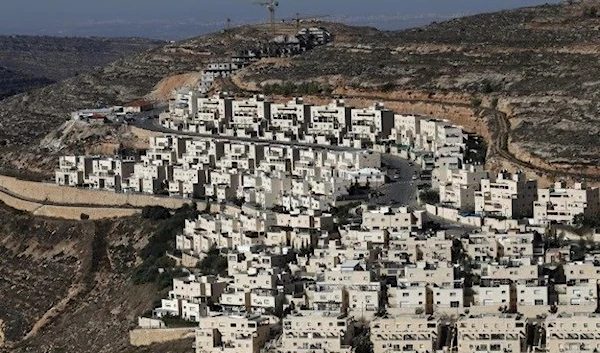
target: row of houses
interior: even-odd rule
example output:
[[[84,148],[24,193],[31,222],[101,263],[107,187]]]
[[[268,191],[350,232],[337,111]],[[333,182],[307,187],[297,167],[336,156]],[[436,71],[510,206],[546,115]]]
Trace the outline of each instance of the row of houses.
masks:
[[[206,97],[196,90],[182,90],[175,93],[168,112],[161,114],[160,123],[166,128],[203,134],[217,133],[229,136],[262,138],[266,140],[295,141],[325,145],[343,145],[360,148],[361,144],[372,143],[390,135],[394,126],[394,114],[380,103],[368,108],[354,108],[347,106],[343,100],[335,100],[330,105],[316,106],[305,103],[302,98],[296,98],[286,103],[275,103],[260,95],[245,99],[235,99],[224,93],[210,97]]]
[[[231,202],[238,200],[268,208],[282,206],[289,210],[296,209],[326,210],[338,200],[351,192],[351,185],[364,185],[377,186],[385,183],[385,174],[381,169],[381,157],[379,153],[364,151],[330,151],[314,148],[196,138],[168,136],[158,136],[150,139],[150,147],[139,160],[116,157],[82,156],[64,156],[59,158],[59,167],[54,174],[58,185],[79,186],[122,192],[161,194],[177,197],[209,199],[221,202]]]
[[[374,352],[526,352],[535,351],[558,352],[593,352],[600,349],[598,342],[598,329],[600,325],[600,316],[596,314],[551,314],[544,321],[532,322],[517,314],[485,315],[462,315],[456,322],[450,323],[442,318],[426,315],[416,315],[401,317],[382,317],[374,320],[368,325]],[[351,343],[356,336],[355,320],[343,314],[336,315],[327,312],[299,311],[283,319],[281,337],[275,344],[267,346],[270,350],[288,353],[314,352],[318,351],[348,353],[353,351]],[[270,335],[277,325],[268,317],[255,314],[219,314],[203,318],[195,337],[196,352],[215,352],[219,351],[256,352],[269,343]]]
[[[288,57],[300,54],[319,46],[327,44],[333,40],[332,34],[327,29],[320,27],[301,28],[295,35],[284,35],[278,36],[266,43],[259,44],[255,46],[239,50],[232,56],[230,60],[209,63],[203,70],[198,90],[203,93],[209,92],[215,79],[229,77],[237,70],[241,69],[263,58],[278,57]]]
[[[528,179],[524,173],[519,172],[512,174],[502,170],[496,177],[490,177],[489,173],[480,166],[469,165],[465,164],[461,168],[452,170],[448,173],[447,178],[439,183],[440,199],[441,203],[465,213],[472,213],[482,216],[501,217],[511,219],[531,218],[536,224],[544,225],[557,223],[572,224],[578,215],[582,215],[588,219],[600,216],[600,190],[596,187],[588,187],[585,182],[579,182],[570,187],[563,181],[557,182],[550,188],[538,188],[535,180]]]

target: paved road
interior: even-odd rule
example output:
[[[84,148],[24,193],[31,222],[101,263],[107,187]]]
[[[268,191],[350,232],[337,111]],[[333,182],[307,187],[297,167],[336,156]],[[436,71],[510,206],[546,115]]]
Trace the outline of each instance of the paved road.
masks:
[[[412,176],[420,169],[411,162],[396,156],[382,154],[382,161],[387,167],[387,172],[392,182],[377,189],[381,194],[374,201],[374,203],[384,205],[403,205],[418,206],[417,199],[417,186],[419,181],[412,180]]]

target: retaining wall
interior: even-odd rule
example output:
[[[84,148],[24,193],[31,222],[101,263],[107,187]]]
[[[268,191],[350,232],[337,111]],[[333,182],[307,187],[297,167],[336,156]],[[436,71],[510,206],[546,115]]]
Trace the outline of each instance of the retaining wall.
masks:
[[[0,186],[9,190],[14,194],[26,199],[43,203],[56,203],[60,204],[113,206],[130,206],[135,207],[154,206],[163,206],[172,209],[178,208],[189,201],[183,199],[160,197],[150,195],[128,194],[121,194],[110,191],[92,190],[63,186],[47,183],[43,183],[20,180],[12,177],[0,176]]]
[[[43,205],[32,214],[38,216],[45,216],[49,217],[71,219],[75,220],[80,219],[82,213],[87,214],[91,220],[118,217],[126,217],[141,213],[141,209],[129,208],[103,208],[93,207],[89,208],[83,207],[73,207],[57,206]]]
[[[47,205],[39,203],[22,200],[14,197],[3,192],[0,192],[0,201],[12,208],[23,211],[29,212],[35,215],[66,219],[79,220],[82,213],[89,215],[90,219],[100,219],[116,217],[124,217],[133,215],[141,212],[141,210],[136,208],[94,207],[61,206]]]
[[[42,204],[23,200],[14,197],[3,192],[0,192],[0,201],[1,201],[8,206],[15,209],[28,212],[33,212],[42,206]]]
[[[161,343],[194,337],[195,328],[166,328],[162,329],[136,329],[129,332],[131,346],[147,346],[156,343]]]
[[[2,320],[0,320],[0,348],[2,348],[3,347],[5,343],[4,334],[4,324]]]

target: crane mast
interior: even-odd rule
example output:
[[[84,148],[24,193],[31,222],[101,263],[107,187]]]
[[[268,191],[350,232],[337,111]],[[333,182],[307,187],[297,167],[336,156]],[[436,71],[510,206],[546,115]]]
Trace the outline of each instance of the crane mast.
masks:
[[[271,25],[275,23],[275,12],[277,7],[279,6],[279,2],[275,0],[269,0],[271,1],[254,2],[254,4],[267,8],[269,12],[269,22]]]

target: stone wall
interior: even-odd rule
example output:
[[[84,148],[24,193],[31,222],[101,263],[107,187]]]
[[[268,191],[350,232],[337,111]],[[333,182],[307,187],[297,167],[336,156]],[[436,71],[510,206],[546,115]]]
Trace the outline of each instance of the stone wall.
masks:
[[[82,213],[89,215],[90,219],[100,219],[116,217],[124,217],[133,215],[142,212],[137,208],[95,207],[62,206],[46,205],[40,203],[32,202],[19,199],[0,191],[0,201],[12,208],[23,211],[29,212],[35,215],[66,219],[79,220]]]
[[[3,347],[5,343],[4,334],[4,324],[2,320],[0,320],[0,348],[2,348]]]
[[[156,343],[161,343],[194,337],[195,328],[180,328],[148,329],[137,329],[129,331],[130,341],[131,346],[147,346]]]
[[[72,206],[74,207],[58,206],[44,205],[32,213],[37,216],[43,216],[57,218],[71,219],[76,220],[80,219],[82,213],[88,215],[91,220],[118,217],[126,217],[141,213],[141,209],[129,208],[112,208],[90,207],[80,207]]]
[[[15,209],[28,212],[33,212],[42,206],[42,204],[23,200],[14,197],[7,194],[3,192],[0,192],[0,201],[1,201],[8,206]]]
[[[0,176],[0,186],[19,196],[24,199],[46,203],[54,203],[68,205],[86,206],[90,205],[109,206],[122,206],[141,207],[154,205],[166,207],[172,209],[178,208],[188,201],[182,199],[159,197],[151,195],[127,194],[121,194],[110,191],[106,191],[82,189],[52,184],[27,181],[5,176]]]

